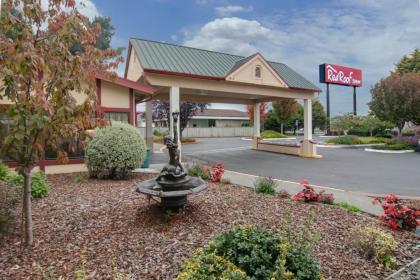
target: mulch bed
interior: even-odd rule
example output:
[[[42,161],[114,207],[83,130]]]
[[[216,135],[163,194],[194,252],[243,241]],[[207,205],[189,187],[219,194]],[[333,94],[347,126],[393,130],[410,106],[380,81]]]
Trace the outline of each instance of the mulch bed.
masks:
[[[86,174],[48,176],[52,186],[49,197],[33,201],[35,244],[32,252],[22,249],[19,222],[13,226],[10,233],[0,242],[0,279],[41,279],[41,272],[51,271],[53,275],[74,278],[74,271],[80,268],[80,255],[82,251],[86,259],[85,269],[90,279],[111,279],[117,271],[124,273],[131,279],[173,279],[178,273],[180,262],[189,257],[198,249],[208,244],[213,236],[238,225],[255,225],[278,231],[289,215],[294,230],[301,230],[309,214],[314,216],[313,229],[319,232],[320,239],[316,244],[314,253],[320,261],[323,274],[327,279],[383,279],[386,273],[373,263],[362,258],[347,245],[346,241],[349,231],[353,226],[371,225],[382,226],[371,218],[351,213],[335,207],[318,204],[306,204],[284,199],[256,194],[249,188],[227,185],[211,185],[209,189],[189,199],[189,203],[184,212],[176,214],[163,212],[154,202],[149,206],[147,199],[133,191],[135,182],[151,178],[151,174],[137,174],[125,181],[111,181],[87,179]],[[420,240],[411,232],[394,232],[384,227],[386,231],[391,232],[399,243],[396,256],[402,265],[411,261],[420,255],[419,249],[414,249]],[[14,214],[19,217],[19,210]]]

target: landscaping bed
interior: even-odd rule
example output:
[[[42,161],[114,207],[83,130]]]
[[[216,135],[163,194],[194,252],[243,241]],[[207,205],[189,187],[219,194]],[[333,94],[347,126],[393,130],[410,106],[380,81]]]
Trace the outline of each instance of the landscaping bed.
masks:
[[[214,236],[237,226],[253,225],[276,231],[288,220],[292,221],[294,230],[302,230],[309,214],[314,217],[311,230],[319,232],[319,239],[315,244],[314,253],[320,262],[322,273],[326,279],[382,279],[389,274],[370,261],[366,260],[350,247],[347,242],[351,228],[357,226],[376,226],[393,235],[398,244],[395,255],[401,266],[413,260],[420,254],[414,247],[420,240],[413,233],[405,231],[393,231],[373,219],[338,208],[316,203],[311,204],[259,194],[248,188],[224,184],[211,184],[208,190],[190,198],[186,209],[180,213],[163,212],[153,201],[150,206],[148,200],[134,192],[135,182],[152,178],[152,174],[134,174],[129,180],[117,181],[88,179],[86,174],[73,174],[48,176],[51,186],[48,197],[33,201],[35,245],[31,252],[22,249],[19,222],[12,225],[10,233],[1,241],[0,260],[0,279],[34,279],[41,278],[41,273],[68,278],[75,278],[75,273],[83,273],[91,279],[111,279],[122,273],[131,279],[173,279],[178,274],[180,263],[193,255],[196,250],[207,245]],[[21,217],[18,209],[14,216]]]
[[[329,139],[325,141],[325,144],[334,145],[368,145],[381,143],[385,143],[390,140],[389,139],[382,137],[360,137],[348,135],[346,136],[340,136],[332,138]]]

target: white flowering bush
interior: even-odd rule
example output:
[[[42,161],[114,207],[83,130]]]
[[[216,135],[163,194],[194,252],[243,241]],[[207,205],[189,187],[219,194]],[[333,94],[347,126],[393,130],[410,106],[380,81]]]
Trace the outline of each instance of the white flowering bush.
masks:
[[[134,127],[130,125],[117,122],[113,122],[111,127],[99,128],[95,129],[94,136],[92,140],[87,145],[85,152],[85,160],[91,177],[103,179],[125,179],[129,173],[140,165],[144,161],[146,154],[146,147],[145,142],[139,131]]]

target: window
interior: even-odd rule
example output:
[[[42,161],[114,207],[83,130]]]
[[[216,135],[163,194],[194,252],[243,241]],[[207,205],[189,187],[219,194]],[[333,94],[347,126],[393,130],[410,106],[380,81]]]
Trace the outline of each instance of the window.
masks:
[[[216,125],[216,120],[213,119],[209,119],[208,122],[208,126],[211,127],[215,127]]]
[[[125,123],[129,123],[129,113],[127,112],[105,112],[104,117],[106,120],[117,121]]]
[[[255,77],[257,78],[261,78],[261,66],[256,66],[255,71]]]
[[[69,159],[82,158],[84,157],[84,151],[83,146],[80,140],[78,139],[69,139],[65,141],[64,141],[60,148],[66,152]],[[57,150],[52,147],[48,145],[45,148],[45,159],[50,160],[56,160],[57,158]]]

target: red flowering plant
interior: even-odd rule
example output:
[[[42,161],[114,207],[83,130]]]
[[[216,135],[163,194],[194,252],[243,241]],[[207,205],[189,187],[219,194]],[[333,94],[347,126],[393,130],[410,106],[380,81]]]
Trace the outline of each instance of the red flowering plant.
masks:
[[[379,220],[380,220],[394,230],[399,229],[412,229],[419,225],[420,225],[420,209],[418,209],[404,205],[398,198],[395,194],[388,194],[383,198],[374,198],[372,202],[374,204],[380,203],[384,211],[384,215],[379,216]]]
[[[309,183],[307,179],[303,179],[299,182],[304,188],[304,189],[293,196],[293,199],[297,201],[310,202],[319,202],[328,204],[332,204],[334,200],[334,198],[333,194],[327,194],[326,195],[325,190],[321,190],[318,194],[315,190]]]
[[[213,166],[206,166],[204,167],[204,171],[209,174],[210,174],[210,178],[211,182],[218,183],[216,182],[221,182],[221,179],[224,173],[224,164],[219,162],[218,162]]]

